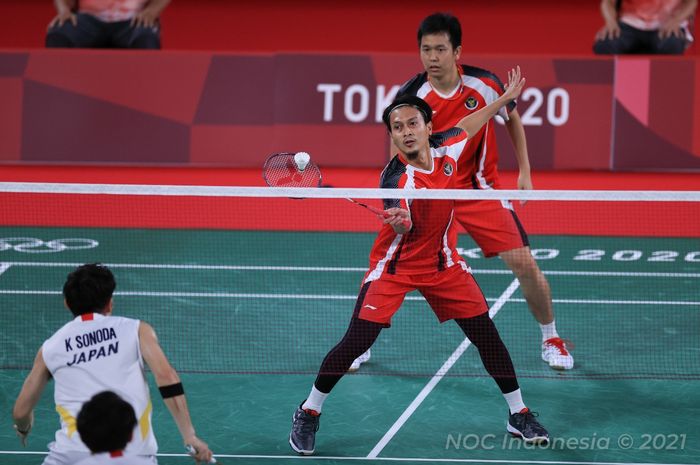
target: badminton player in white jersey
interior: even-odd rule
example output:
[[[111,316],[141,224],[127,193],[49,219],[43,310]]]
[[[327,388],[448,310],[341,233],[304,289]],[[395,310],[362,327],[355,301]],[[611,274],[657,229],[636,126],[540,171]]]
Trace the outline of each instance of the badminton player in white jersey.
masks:
[[[54,398],[61,425],[49,447],[49,453],[42,465],[72,465],[90,455],[90,451],[82,441],[76,426],[76,418],[83,404],[100,392],[107,390],[115,392],[134,408],[138,422],[125,453],[148,457],[156,464],[157,445],[151,423],[152,404],[144,371],[144,360],[152,371],[164,401],[178,427],[184,443],[194,447],[196,461],[209,461],[212,455],[206,443],[197,437],[191,421],[182,385],[178,375],[163,352],[152,327],[141,320],[112,316],[113,303],[112,295],[116,286],[113,274],[107,267],[99,264],[85,264],[69,274],[63,288],[65,304],[75,317],[43,343],[36,356],[33,367],[26,379],[13,409],[14,427],[24,445],[31,430],[34,419],[33,411],[50,379],[54,379]]]

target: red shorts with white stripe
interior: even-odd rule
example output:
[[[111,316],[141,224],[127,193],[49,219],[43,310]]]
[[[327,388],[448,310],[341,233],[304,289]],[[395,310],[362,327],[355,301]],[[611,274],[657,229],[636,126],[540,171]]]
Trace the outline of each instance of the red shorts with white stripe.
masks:
[[[455,201],[455,215],[457,222],[463,226],[468,234],[473,238],[486,257],[493,257],[503,252],[529,246],[529,241],[527,235],[510,203],[497,200],[475,200],[471,201]]]
[[[469,318],[477,316],[488,311],[488,306],[484,295],[464,262],[460,262],[442,271],[427,274],[409,275],[393,275],[385,273],[375,280],[364,284],[363,291],[358,299],[359,318],[365,320],[390,326],[392,317],[398,310],[408,292],[417,290],[424,296],[440,322],[458,318]]]

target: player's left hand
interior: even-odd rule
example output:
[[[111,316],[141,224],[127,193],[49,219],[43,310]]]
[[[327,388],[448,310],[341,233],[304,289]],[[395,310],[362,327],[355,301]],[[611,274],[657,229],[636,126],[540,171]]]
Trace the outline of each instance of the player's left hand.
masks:
[[[522,75],[519,65],[515,69],[511,69],[508,73],[508,81],[505,87],[506,89],[503,95],[508,99],[515,100],[520,94],[525,84],[525,79]]]
[[[16,433],[20,440],[22,447],[26,447],[28,443],[28,437],[31,431],[31,424],[26,430],[22,430],[15,424],[14,423],[13,428],[14,428]]]
[[[533,185],[529,171],[520,171],[517,181],[517,186],[518,190],[533,190]],[[527,200],[521,200],[520,202],[521,206],[526,204]]]

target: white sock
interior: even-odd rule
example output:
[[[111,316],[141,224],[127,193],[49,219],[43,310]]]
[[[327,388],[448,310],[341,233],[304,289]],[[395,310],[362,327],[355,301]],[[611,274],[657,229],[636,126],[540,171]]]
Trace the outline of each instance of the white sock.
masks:
[[[554,338],[558,338],[559,336],[556,329],[556,324],[554,320],[549,324],[540,324],[540,328],[542,333],[542,338],[543,342],[549,339]]]
[[[306,410],[309,409],[321,413],[323,404],[325,400],[329,393],[324,393],[318,390],[314,384],[307,399],[302,406],[302,409]]]
[[[520,388],[514,391],[509,393],[504,393],[503,395],[505,399],[509,406],[510,412],[511,414],[520,412],[527,407],[523,402]]]

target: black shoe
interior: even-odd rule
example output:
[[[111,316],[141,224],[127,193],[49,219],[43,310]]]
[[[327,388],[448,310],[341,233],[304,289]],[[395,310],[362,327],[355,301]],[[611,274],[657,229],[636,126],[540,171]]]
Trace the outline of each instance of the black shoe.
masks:
[[[314,453],[315,435],[319,428],[320,416],[321,415],[312,410],[306,411],[300,407],[295,412],[293,416],[293,421],[292,428],[289,439],[289,443],[294,451],[302,455],[310,455]]]
[[[507,431],[513,435],[521,438],[527,443],[542,444],[547,443],[549,439],[549,435],[547,431],[536,419],[537,414],[532,412],[527,408],[518,413],[510,414],[507,424]]]

